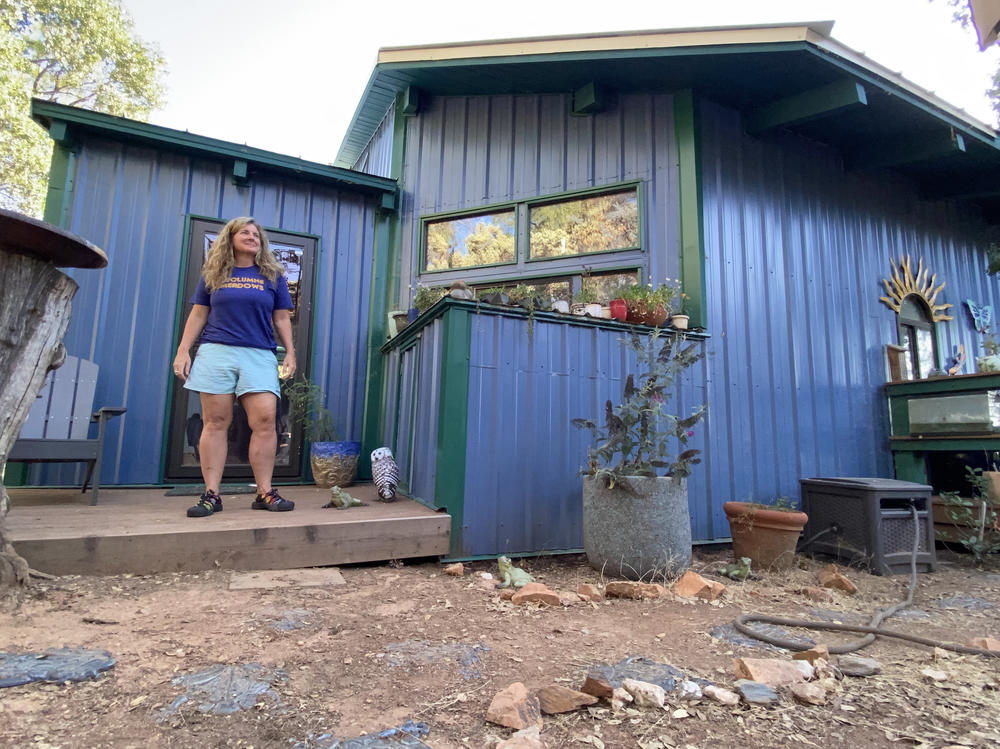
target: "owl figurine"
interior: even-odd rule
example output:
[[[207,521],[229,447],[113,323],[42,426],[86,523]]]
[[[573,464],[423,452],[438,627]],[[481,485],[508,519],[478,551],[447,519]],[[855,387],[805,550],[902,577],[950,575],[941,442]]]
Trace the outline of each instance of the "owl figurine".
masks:
[[[374,450],[371,454],[371,461],[373,482],[377,490],[378,498],[382,501],[394,501],[399,477],[399,470],[390,448],[382,447]]]

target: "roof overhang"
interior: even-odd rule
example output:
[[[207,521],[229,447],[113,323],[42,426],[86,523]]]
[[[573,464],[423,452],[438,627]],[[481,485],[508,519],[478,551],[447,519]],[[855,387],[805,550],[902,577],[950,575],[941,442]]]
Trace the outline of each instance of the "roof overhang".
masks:
[[[616,92],[693,90],[697,94],[743,112],[750,132],[784,129],[832,146],[841,153],[848,168],[858,170],[891,168],[914,179],[927,197],[952,197],[979,205],[988,221],[1000,222],[1000,142],[992,128],[913,83],[831,38],[832,22],[609,33],[382,48],[335,162],[340,167],[355,163],[399,93],[416,90],[432,95],[467,95],[573,93],[589,85]]]
[[[79,108],[33,99],[31,112],[34,120],[47,130],[53,139],[71,147],[80,141],[85,133],[109,139],[142,145],[231,163],[235,182],[246,181],[255,169],[292,175],[358,191],[394,196],[398,188],[393,180],[338,167],[321,164],[247,146]]]

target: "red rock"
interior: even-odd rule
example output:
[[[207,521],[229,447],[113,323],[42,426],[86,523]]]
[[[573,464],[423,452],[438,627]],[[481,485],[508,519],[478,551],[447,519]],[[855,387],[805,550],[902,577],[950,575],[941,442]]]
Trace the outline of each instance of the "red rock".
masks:
[[[830,657],[827,645],[817,645],[807,650],[793,653],[792,658],[795,660],[803,660],[807,661],[811,664],[815,665],[816,660],[821,659],[829,663]]]
[[[541,712],[545,714],[555,714],[575,711],[583,706],[595,704],[599,699],[595,696],[560,686],[546,686],[535,691],[539,701]]]
[[[966,644],[968,646],[996,652],[1000,652],[1000,640],[990,637],[979,637],[977,638],[973,638],[967,641]]]
[[[464,565],[461,563],[454,563],[444,568],[444,573],[447,575],[456,576],[460,577],[464,575]]]
[[[709,580],[689,570],[673,585],[673,592],[680,596],[690,598],[697,597],[706,600],[716,600],[725,592],[726,586],[721,583]]]
[[[616,581],[605,584],[605,596],[610,597],[633,599],[655,599],[664,596],[666,591],[662,585],[651,583],[646,583],[626,581]]]
[[[808,598],[813,601],[827,603],[832,602],[834,599],[832,595],[827,591],[818,587],[811,586],[798,589],[796,592]]]
[[[599,601],[603,600],[603,596],[598,587],[588,583],[582,583],[577,590],[577,594],[588,601]]]
[[[541,720],[540,705],[538,697],[528,691],[522,682],[515,682],[495,695],[487,711],[486,717],[487,721],[518,730],[526,728],[534,725],[541,726]]]
[[[559,591],[558,595],[560,602],[563,606],[568,606],[582,603],[584,600],[581,596],[576,593],[567,591]]]
[[[499,595],[502,600],[511,600],[516,592],[513,588],[506,588],[501,590]]]
[[[836,569],[836,565],[830,564],[823,568],[818,573],[818,579],[821,586],[827,588],[838,589],[852,595],[856,594],[858,590],[856,586]]]
[[[560,606],[561,602],[559,594],[551,590],[545,585],[538,583],[529,583],[516,592],[510,600],[516,605],[522,605],[529,602],[536,602],[554,606]]]
[[[734,672],[738,678],[746,679],[764,684],[770,687],[784,686],[798,682],[803,682],[812,677],[814,669],[807,661],[793,661],[777,659],[737,658],[734,661]]]
[[[583,686],[582,685],[581,691],[599,698],[605,698],[609,699],[613,696],[614,688],[610,682],[603,678],[588,675]]]

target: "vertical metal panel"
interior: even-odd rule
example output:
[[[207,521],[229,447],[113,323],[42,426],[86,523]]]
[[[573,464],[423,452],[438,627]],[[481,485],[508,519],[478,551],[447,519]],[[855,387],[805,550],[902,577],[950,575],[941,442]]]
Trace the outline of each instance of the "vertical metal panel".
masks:
[[[362,424],[374,207],[370,198],[307,182],[295,182],[260,173],[247,188],[233,185],[227,164],[96,139],[84,143],[79,154],[72,204],[67,228],[101,246],[110,257],[107,269],[70,271],[80,288],[73,302],[73,313],[65,341],[69,353],[96,361],[101,368],[95,404],[128,407],[126,415],[109,422],[102,478],[107,484],[145,484],[158,482],[168,392],[171,384],[172,336],[185,254],[185,220],[189,213],[223,219],[254,213],[264,226],[319,236],[313,331],[313,376],[325,389],[339,429],[344,437],[359,438]],[[81,480],[78,468],[53,466],[32,468],[32,483],[71,483]],[[182,299],[181,317],[186,316],[189,305]]]
[[[401,295],[405,296],[417,278],[420,217],[432,213],[466,210],[488,205],[633,180],[643,181],[646,247],[651,278],[678,277],[677,163],[671,98],[669,94],[621,94],[616,107],[588,117],[569,116],[569,94],[536,95],[464,97],[428,97],[424,108],[408,125],[400,219]],[[405,307],[409,299],[400,297],[396,306]]]
[[[395,114],[395,106],[389,108],[385,116],[373,135],[371,140],[362,152],[352,168],[357,171],[384,177],[391,177],[391,172],[393,137]]]
[[[773,134],[759,139],[745,135],[738,114],[703,101],[702,112],[703,199],[709,330],[713,336],[709,379],[710,437],[706,465],[713,519],[712,535],[728,533],[720,506],[725,500],[799,495],[798,478],[823,475],[893,476],[887,441],[887,415],[881,385],[885,381],[884,344],[896,341],[895,314],[879,300],[882,279],[891,275],[890,259],[921,258],[947,284],[942,296],[955,305],[953,322],[939,324],[941,352],[946,357],[959,342],[975,353],[979,343],[960,304],[966,297],[997,305],[997,284],[984,275],[985,259],[977,249],[978,224],[951,204],[921,201],[910,183],[886,173],[871,175],[844,172],[836,155],[819,145],[788,135]]]
[[[386,417],[381,442],[393,450],[409,495],[428,503],[433,503],[437,466],[437,443],[443,324],[440,318],[423,328],[417,341],[403,351],[392,349],[386,357],[387,384],[385,401]]]
[[[473,315],[464,516],[463,554],[474,555],[577,549],[583,547],[580,469],[585,466],[590,433],[570,426],[572,418],[583,417],[603,422],[605,400],[620,401],[626,375],[635,370],[635,356],[621,344],[622,331],[536,320],[529,335],[527,320],[485,313]],[[704,365],[696,365],[665,407],[672,412],[687,413],[704,400]],[[704,537],[707,519],[703,504],[692,502],[692,521],[698,537]],[[703,496],[704,484],[697,469],[689,482],[691,497]],[[703,431],[699,427],[689,446],[701,448]]]

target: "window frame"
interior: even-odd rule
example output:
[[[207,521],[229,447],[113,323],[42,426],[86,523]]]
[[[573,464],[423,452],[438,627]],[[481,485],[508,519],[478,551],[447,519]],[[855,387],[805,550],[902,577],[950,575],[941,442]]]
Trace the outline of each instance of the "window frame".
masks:
[[[912,371],[912,379],[919,379],[926,378],[934,371],[940,369],[940,349],[938,342],[936,322],[924,298],[920,294],[910,293],[903,298],[897,317],[897,341],[901,346],[905,338],[910,344],[907,348],[907,358],[909,367]],[[932,360],[926,373],[922,372],[917,335],[917,330],[924,330],[929,333],[932,346]],[[917,309],[923,314],[920,319],[903,314],[903,303],[912,298]],[[912,331],[913,336],[903,336],[906,330]]]
[[[417,223],[418,233],[417,266],[414,274],[415,284],[431,286],[445,285],[459,279],[478,285],[491,282],[529,281],[530,277],[579,276],[586,267],[597,273],[610,272],[619,268],[635,268],[639,270],[640,283],[644,272],[648,272],[648,253],[646,247],[644,184],[640,179],[621,182],[517,200],[489,204],[461,210],[434,213],[420,216]],[[550,204],[587,197],[624,192],[632,188],[636,193],[639,246],[542,258],[530,258],[530,229],[528,218],[531,207]],[[427,258],[427,225],[442,220],[483,215],[512,209],[515,214],[515,260],[511,262],[430,270],[425,269]]]

